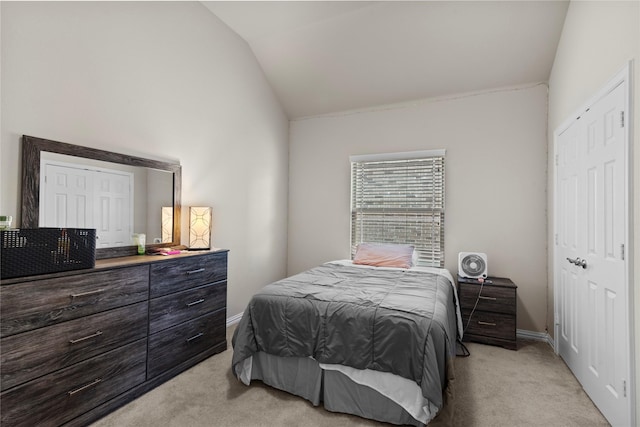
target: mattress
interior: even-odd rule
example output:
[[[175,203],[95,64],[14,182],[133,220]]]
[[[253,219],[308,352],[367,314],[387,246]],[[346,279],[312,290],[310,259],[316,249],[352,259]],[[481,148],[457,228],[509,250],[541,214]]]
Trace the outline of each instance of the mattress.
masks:
[[[388,403],[385,413],[397,413],[392,419],[380,419],[398,424],[427,424],[443,406],[443,393],[451,379],[456,337],[461,337],[462,326],[455,287],[447,270],[424,268],[401,269],[357,266],[348,261],[335,261],[268,285],[252,298],[233,336],[234,354],[232,364],[234,372],[243,383],[249,384],[252,379],[260,379],[270,385],[303,397],[317,405],[323,402],[326,408],[380,420],[375,411],[381,408],[382,403],[372,406],[357,402],[357,396],[370,395],[365,401],[372,402],[371,390],[383,402]],[[297,372],[296,382],[287,381],[287,372]],[[349,393],[351,397],[333,398],[342,392]]]

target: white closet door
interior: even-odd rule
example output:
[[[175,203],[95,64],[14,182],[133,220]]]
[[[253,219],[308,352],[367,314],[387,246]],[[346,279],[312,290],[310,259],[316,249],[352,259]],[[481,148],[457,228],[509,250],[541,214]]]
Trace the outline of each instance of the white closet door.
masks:
[[[557,171],[556,191],[557,197],[555,269],[557,308],[556,314],[558,350],[593,401],[613,426],[631,425],[631,405],[628,384],[630,377],[629,298],[626,253],[625,246],[628,234],[627,193],[628,189],[627,150],[627,134],[625,126],[627,85],[623,82],[613,88],[590,107],[563,132],[556,137]]]
[[[557,156],[558,161],[557,176],[558,211],[557,220],[558,232],[556,254],[556,277],[557,289],[556,296],[559,307],[559,332],[557,336],[559,352],[579,380],[583,374],[581,358],[583,346],[581,340],[583,305],[581,301],[579,270],[567,260],[576,260],[581,253],[578,240],[581,217],[579,213],[579,177],[580,161],[578,157],[580,132],[580,123],[576,122],[557,138]]]

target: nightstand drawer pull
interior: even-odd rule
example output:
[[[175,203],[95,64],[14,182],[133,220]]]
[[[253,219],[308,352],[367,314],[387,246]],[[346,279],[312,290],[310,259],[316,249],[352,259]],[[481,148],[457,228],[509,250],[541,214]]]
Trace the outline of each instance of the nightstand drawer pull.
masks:
[[[200,299],[186,304],[187,307],[190,307],[204,302],[206,300],[204,299]]]
[[[199,268],[199,269],[188,271],[185,273],[188,275],[194,274],[201,273],[205,271],[205,268]]]
[[[494,297],[479,296],[479,299],[495,301],[498,299]]]
[[[201,332],[194,336],[187,339],[186,342],[188,343],[203,336],[205,334]]]
[[[496,326],[496,323],[488,322],[479,321],[477,322],[479,325],[492,326]]]
[[[98,331],[95,333],[81,338],[75,339],[68,340],[70,344],[74,344],[102,335],[103,332],[102,331]]]
[[[96,294],[101,293],[105,290],[103,289],[96,289],[98,290],[91,291],[75,294],[71,294],[70,296],[72,299],[80,297],[88,296]]]
[[[84,390],[94,386],[101,382],[102,380],[101,378],[97,378],[92,382],[90,383],[73,390],[67,392],[69,396],[72,396]]]

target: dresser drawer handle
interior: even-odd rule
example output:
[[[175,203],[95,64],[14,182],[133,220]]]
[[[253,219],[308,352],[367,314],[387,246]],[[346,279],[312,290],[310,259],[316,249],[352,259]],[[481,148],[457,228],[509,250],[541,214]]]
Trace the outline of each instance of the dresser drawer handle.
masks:
[[[69,396],[71,396],[96,385],[102,381],[102,379],[100,378],[96,378],[95,380],[90,383],[73,390],[67,392]]]
[[[188,343],[203,336],[205,334],[201,332],[196,335],[187,339],[186,342]]]
[[[205,268],[199,268],[199,269],[188,271],[185,273],[188,275],[200,273],[205,271]]]
[[[75,344],[92,338],[97,337],[103,334],[103,332],[102,331],[98,331],[95,333],[81,338],[75,339],[68,340],[70,344]]]
[[[103,289],[99,289],[97,290],[91,291],[75,294],[71,294],[70,296],[72,299],[80,297],[88,296],[96,294],[101,293],[105,290]]]
[[[488,322],[478,321],[477,323],[480,325],[492,326],[496,326],[496,323]]]
[[[479,296],[479,299],[495,301],[498,299],[494,297]]]
[[[199,300],[191,302],[186,304],[187,307],[190,307],[204,302],[206,300],[204,299],[199,299]]]

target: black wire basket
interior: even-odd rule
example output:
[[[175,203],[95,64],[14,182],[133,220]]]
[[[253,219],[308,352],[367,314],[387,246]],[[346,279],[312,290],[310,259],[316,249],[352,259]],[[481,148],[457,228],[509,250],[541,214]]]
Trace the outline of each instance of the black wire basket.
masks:
[[[62,228],[38,228],[36,229],[18,229],[0,230],[0,278],[4,279],[65,271],[91,268],[95,267],[96,229]]]

